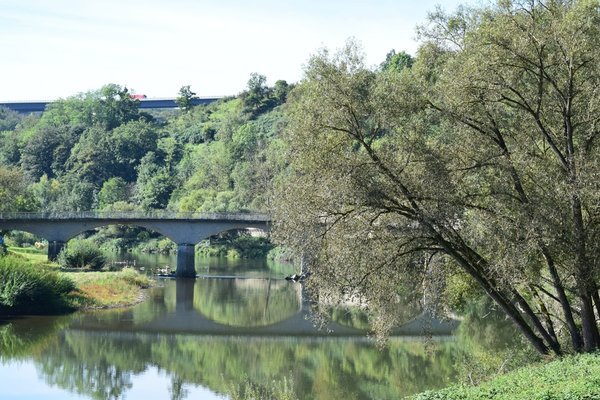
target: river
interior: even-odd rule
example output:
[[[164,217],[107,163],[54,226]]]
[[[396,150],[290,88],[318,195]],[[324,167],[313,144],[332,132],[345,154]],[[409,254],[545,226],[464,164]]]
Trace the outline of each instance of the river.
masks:
[[[451,336],[448,323],[428,322],[407,314],[407,324],[400,328],[383,349],[366,337],[364,320],[358,313],[346,311],[332,313],[332,321],[326,329],[316,330],[310,320],[311,306],[300,285],[283,279],[290,267],[272,265],[262,261],[205,259],[198,262],[199,280],[160,279],[155,287],[149,290],[145,301],[131,308],[77,313],[59,317],[28,317],[0,321],[0,399],[224,399],[241,398],[244,391],[279,398],[283,394],[300,399],[396,399],[425,390],[445,387],[465,375],[464,360],[478,360],[473,354],[492,347],[498,355],[509,348],[511,329],[492,326],[461,327]],[[170,257],[135,255],[136,267],[146,271],[174,262]],[[506,338],[497,337],[503,328]],[[486,332],[491,329],[493,338]]]

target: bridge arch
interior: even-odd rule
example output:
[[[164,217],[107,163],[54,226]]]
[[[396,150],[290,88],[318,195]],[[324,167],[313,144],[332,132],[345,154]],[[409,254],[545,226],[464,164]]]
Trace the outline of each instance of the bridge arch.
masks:
[[[20,230],[33,233],[48,240],[48,258],[54,260],[58,254],[68,240],[83,232],[100,227],[115,224],[140,226],[157,232],[174,241],[178,247],[176,276],[181,277],[195,277],[195,245],[204,239],[224,231],[238,229],[257,228],[268,231],[270,227],[270,218],[262,214],[245,214],[235,213],[223,214],[211,213],[200,214],[157,212],[152,213],[128,212],[112,213],[90,212],[80,212],[76,213],[8,213],[0,214],[0,229]]]

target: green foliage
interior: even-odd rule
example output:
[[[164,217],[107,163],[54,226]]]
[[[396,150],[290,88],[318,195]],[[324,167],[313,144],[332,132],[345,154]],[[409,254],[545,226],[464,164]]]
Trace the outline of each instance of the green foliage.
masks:
[[[119,272],[117,276],[122,280],[132,285],[142,288],[148,288],[151,282],[148,276],[142,274],[133,268],[129,267],[125,267]]]
[[[51,204],[51,209],[55,211],[83,211],[92,210],[95,204],[98,187],[93,183],[83,178],[82,180],[73,174],[68,174],[63,176],[58,186],[58,192],[56,201]],[[105,175],[101,170],[97,170],[101,175]]]
[[[266,76],[256,73],[252,73],[247,84],[247,88],[240,96],[242,100],[244,108],[244,112],[248,114],[251,118],[255,118],[259,115],[268,112],[277,106],[283,104],[287,100],[287,96],[292,87],[286,81],[282,80],[278,80],[273,88],[266,85]]]
[[[109,132],[99,126],[95,126],[85,130],[82,134],[80,139],[71,150],[71,154],[67,162],[67,167],[72,175],[79,179],[84,179],[98,187],[106,180],[114,175],[115,165],[115,160],[113,151],[111,148],[111,142]]]
[[[43,125],[36,129],[29,138],[21,151],[21,163],[26,174],[34,180],[38,180],[44,175],[51,179],[64,173],[67,169],[66,163],[70,156],[71,150],[77,143],[80,140],[85,127],[78,125],[73,126],[64,124],[62,125]]]
[[[252,237],[249,233],[241,231],[237,232],[233,231],[229,231],[220,234],[213,237],[209,240],[200,243],[197,248],[197,252],[205,256],[227,257],[238,258],[266,258],[267,255],[274,247],[268,237]]]
[[[272,95],[272,89],[266,85],[266,77],[257,73],[252,73],[249,80],[248,79],[247,90],[242,95],[243,102],[245,111],[253,117],[274,107],[275,104]]]
[[[144,210],[153,209],[162,209],[166,208],[171,194],[176,185],[176,181],[172,175],[158,155],[153,152],[148,152],[141,160],[137,169],[138,175],[136,185],[135,200]]]
[[[384,71],[388,71],[398,73],[407,68],[411,68],[414,62],[414,58],[409,54],[403,51],[398,53],[394,50],[387,53],[385,61],[381,63],[380,68]]]
[[[99,270],[103,268],[107,259],[103,251],[99,248],[97,244],[90,240],[80,239],[72,239],[60,253],[57,260],[62,267],[69,268]]]
[[[270,110],[286,101],[291,86],[284,81],[277,81],[272,89],[266,85],[266,77],[255,76],[248,93],[236,98],[226,98],[212,104],[189,108],[189,101],[195,97],[188,87],[183,86],[181,94],[187,105],[183,105],[187,112],[164,113],[156,120],[138,111],[138,100],[130,98],[128,89],[112,83],[97,90],[53,102],[40,118],[27,117],[9,125],[10,131],[0,131],[0,179],[4,168],[12,169],[23,177],[22,184],[16,185],[21,195],[18,200],[1,204],[13,211],[74,211],[105,209],[115,202],[132,201],[142,210],[155,209],[225,211],[263,210],[269,200],[271,179],[286,167],[281,145],[271,146],[281,132],[283,118],[281,112]]]
[[[75,289],[75,285],[70,279],[63,277],[56,272],[40,265],[31,264],[21,257],[10,255],[0,257],[0,313],[5,314],[51,314],[64,312],[70,309],[68,295]]]
[[[232,243],[233,247],[239,254],[243,258],[264,258],[274,246],[267,237],[255,237],[245,234],[240,234]]]
[[[191,109],[192,106],[191,101],[197,98],[196,93],[190,89],[190,85],[186,85],[181,87],[179,91],[178,96],[176,99],[177,104],[182,111],[187,112]]]
[[[174,242],[167,238],[163,238],[159,239],[153,239],[145,240],[141,243],[135,246],[135,250],[145,253],[173,254],[177,251],[177,246]]]
[[[130,98],[129,89],[115,84],[108,84],[98,90],[85,93],[67,99],[54,102],[48,106],[40,121],[42,125],[50,124],[59,125],[65,124],[76,125],[83,125],[87,127],[98,126],[106,130],[111,130],[116,127],[127,122],[143,118],[138,109],[139,100]]]
[[[15,129],[17,125],[18,125],[22,118],[20,114],[5,107],[0,107],[0,132],[5,131],[9,131]]]
[[[560,360],[541,365],[526,367],[499,377],[475,387],[463,386],[452,387],[438,391],[427,392],[411,397],[415,400],[475,400],[483,399],[538,400],[595,399],[600,398],[600,355],[596,353],[566,357]]]
[[[450,275],[446,278],[446,283],[443,294],[443,300],[442,302],[445,307],[453,312],[463,313],[465,311],[465,307],[481,297],[484,294],[481,289],[473,279],[468,275],[461,271],[456,271],[454,274]]]
[[[34,183],[29,186],[34,200],[38,207],[39,211],[45,212],[53,210],[57,203],[59,196],[61,196],[61,182],[57,179],[49,179],[47,175],[43,175],[39,180],[40,181]]]
[[[98,209],[106,209],[107,207],[116,203],[122,202],[122,203],[127,201],[129,197],[129,192],[127,184],[122,178],[118,177],[113,177],[104,182],[101,189],[98,194]]]
[[[41,241],[40,238],[30,233],[21,231],[9,231],[5,238],[6,244],[10,246],[23,247],[29,247],[33,246],[35,242]]]
[[[130,182],[135,181],[137,176],[136,169],[145,155],[149,152],[156,151],[159,136],[157,126],[146,121],[141,120],[137,121],[130,121],[114,128],[108,137],[107,150],[111,152],[110,156],[114,161],[115,165],[113,170],[109,170],[113,175],[122,177],[125,181]]]
[[[447,281],[458,305],[470,290],[452,281],[454,276],[469,275],[512,321],[540,354],[561,354],[564,350],[591,351],[600,348],[600,335],[595,314],[600,276],[600,217],[594,210],[600,193],[600,149],[597,134],[600,109],[597,90],[600,80],[600,14],[597,0],[576,2],[504,2],[479,8],[460,8],[451,15],[437,9],[421,32],[424,42],[411,68],[404,54],[402,71],[367,69],[361,50],[353,41],[334,55],[323,49],[308,61],[304,81],[288,96],[286,139],[290,165],[275,194],[275,237],[315,272],[309,283],[320,296],[337,299],[351,298],[366,303],[381,316],[382,329],[395,319],[398,297],[406,296],[427,307],[439,306]]]
[[[17,169],[0,166],[0,212],[23,211],[32,211],[35,206],[33,199],[27,189],[27,182],[22,172]]]
[[[299,400],[299,396],[295,393],[293,383],[293,378],[289,378],[284,376],[283,379],[275,380],[270,384],[266,385],[259,385],[252,381],[247,377],[238,383],[229,383],[227,391],[231,400]]]

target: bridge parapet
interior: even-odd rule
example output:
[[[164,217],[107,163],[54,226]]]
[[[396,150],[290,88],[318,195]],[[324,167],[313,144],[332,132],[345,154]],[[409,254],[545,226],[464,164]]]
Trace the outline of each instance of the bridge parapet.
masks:
[[[271,218],[268,214],[260,213],[209,213],[177,212],[158,210],[149,212],[139,211],[108,212],[100,211],[57,212],[8,212],[0,213],[0,220],[10,221],[23,220],[151,220],[170,220],[227,221],[270,222]]]

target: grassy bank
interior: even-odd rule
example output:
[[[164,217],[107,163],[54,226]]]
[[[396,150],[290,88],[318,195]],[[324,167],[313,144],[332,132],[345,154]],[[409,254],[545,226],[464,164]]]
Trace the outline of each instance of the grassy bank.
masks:
[[[7,255],[0,257],[0,314],[55,314],[67,312],[73,309],[71,301],[72,295],[76,289],[74,282],[66,277],[62,276],[50,267],[33,263],[24,258],[17,255]]]
[[[73,302],[75,307],[81,309],[122,307],[131,305],[143,300],[143,293],[142,289],[147,288],[151,285],[151,280],[146,276],[139,273],[131,268],[125,268],[117,272],[63,272],[60,274],[72,280],[77,288],[77,293],[73,293]]]
[[[430,391],[411,397],[412,400],[477,400],[490,399],[523,400],[600,399],[600,353],[571,356],[545,364],[529,366],[495,378],[478,386],[455,386],[437,391]]]
[[[15,254],[21,256],[30,261],[41,264],[49,264],[48,260],[47,251],[46,249],[38,249],[32,246],[30,247],[23,247],[11,246],[8,250],[9,254]]]
[[[48,262],[46,254],[34,248],[10,247],[8,255],[0,257],[0,313],[16,315],[23,314],[58,314],[80,309],[121,307],[135,304],[143,299],[143,289],[151,285],[151,279],[129,267],[117,272],[91,272],[87,270],[72,272],[59,271],[58,265]]]

